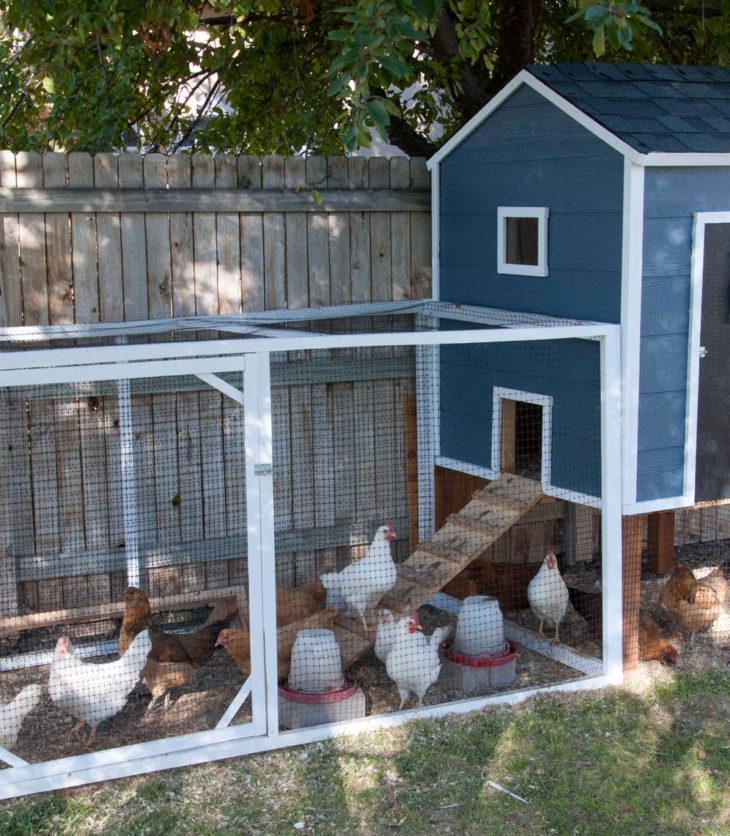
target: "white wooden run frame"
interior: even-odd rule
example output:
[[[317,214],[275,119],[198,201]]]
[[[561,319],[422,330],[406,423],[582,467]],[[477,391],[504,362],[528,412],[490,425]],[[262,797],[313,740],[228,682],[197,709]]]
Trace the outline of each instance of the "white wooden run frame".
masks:
[[[3,749],[0,756],[10,767],[0,771],[0,798],[7,798],[239,756],[402,724],[409,720],[473,711],[492,704],[515,704],[538,692],[593,689],[622,681],[621,514],[620,427],[620,327],[430,301],[350,305],[325,308],[111,324],[0,328],[0,387],[119,380],[120,421],[124,422],[130,379],[194,374],[244,406],[248,536],[248,570],[252,673],[214,729],[44,762],[31,764]],[[437,405],[433,385],[438,369],[438,345],[577,339],[592,339],[600,343],[601,401],[603,642],[602,659],[582,679],[339,723],[288,731],[279,731],[275,596],[274,559],[275,555],[273,486],[271,477],[272,435],[270,353],[282,351],[387,346],[415,346],[417,351],[417,390],[419,418],[419,519],[423,532],[433,528],[433,468],[438,456]],[[276,325],[340,318],[415,313],[424,324],[436,324],[440,318],[468,321],[469,330],[329,335],[280,328]],[[126,336],[205,330],[242,334],[246,338],[124,344]],[[12,343],[117,336],[118,345],[12,350]],[[129,458],[124,465],[125,514],[134,514],[134,471]],[[139,568],[132,539],[127,551],[129,584],[139,580]],[[249,723],[230,725],[235,713],[250,695],[252,718]],[[220,379],[219,372],[241,372],[242,392]],[[455,600],[440,596],[445,609]]]

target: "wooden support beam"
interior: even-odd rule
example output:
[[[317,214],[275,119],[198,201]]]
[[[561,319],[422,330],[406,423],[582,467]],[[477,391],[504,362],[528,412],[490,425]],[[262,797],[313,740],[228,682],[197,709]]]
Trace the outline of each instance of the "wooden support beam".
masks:
[[[516,472],[516,410],[517,402],[511,399],[503,398],[501,401],[502,414],[501,419],[501,469],[503,473],[512,473]]]
[[[646,519],[645,515],[622,517],[623,584],[623,662],[625,670],[635,668],[638,662],[638,638],[640,598],[641,560],[644,527]]]
[[[647,540],[648,566],[651,571],[661,575],[665,574],[670,571],[675,562],[675,514],[673,510],[650,513],[647,518]]]
[[[124,601],[107,604],[39,613],[0,619],[0,639],[15,634],[20,630],[24,630],[100,620],[122,616],[125,608]],[[226,587],[149,599],[152,612],[194,609],[203,606],[212,606],[231,597],[241,603],[244,591],[242,587]]]
[[[308,212],[316,213],[341,212],[430,212],[430,194],[428,190],[361,189],[357,190],[330,189],[319,192],[307,188],[300,191],[279,189],[256,190],[236,189],[104,189],[58,188],[43,189],[0,187],[0,213],[88,213],[203,212],[207,213]]]

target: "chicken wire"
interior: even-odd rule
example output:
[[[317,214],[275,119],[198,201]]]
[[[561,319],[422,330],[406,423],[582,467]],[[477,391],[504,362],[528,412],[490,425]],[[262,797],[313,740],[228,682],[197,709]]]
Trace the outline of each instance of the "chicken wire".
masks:
[[[79,754],[50,768],[75,783],[120,774],[117,757],[91,776],[83,752],[129,745],[129,773],[149,770],[146,743],[170,736],[170,752],[200,760],[244,751],[231,729],[249,727],[253,734],[324,728],[421,704],[434,707],[600,677],[604,670],[601,634],[604,568],[600,507],[606,474],[602,433],[607,414],[599,339],[535,339],[536,325],[517,314],[509,324],[531,331],[526,340],[485,328],[472,310],[449,308],[451,319],[404,310],[368,317],[263,319],[240,343],[196,341],[180,335],[133,334],[119,353],[131,367],[148,357],[162,373],[117,378],[107,365],[97,382],[75,358],[95,343],[91,336],[65,336],[68,383],[9,386],[1,390],[0,427],[6,446],[0,489],[5,536],[0,694],[6,702],[31,685],[10,712],[23,720],[4,760],[11,766]],[[67,634],[90,668],[106,664],[121,689],[125,666],[154,654],[155,634],[162,630],[179,639],[215,633],[217,647],[181,683],[159,689],[143,669],[122,702],[86,716],[50,682],[54,649],[64,657]],[[119,657],[124,615],[137,613],[138,594],[138,588],[151,601],[152,654],[142,630]],[[77,718],[88,722],[84,737],[66,737]],[[292,349],[277,350],[270,324]],[[195,366],[196,374],[169,374],[172,367]],[[41,368],[29,377],[57,378]],[[157,344],[175,340],[174,352]],[[94,741],[87,735],[101,718]]]
[[[278,659],[280,719],[284,728],[390,711],[578,679],[602,668],[600,504],[601,478],[600,371],[598,344],[576,341],[447,346],[434,353],[417,346],[290,352],[276,360],[287,371],[272,391],[277,598],[286,606],[296,606],[285,594],[291,586],[327,594],[293,651],[288,640]],[[279,631],[301,617],[279,609]]]
[[[695,542],[678,544],[680,517],[672,512],[657,512],[646,517],[630,518],[624,522],[624,560],[626,612],[625,623],[625,662],[628,669],[643,665],[658,670],[662,667],[688,671],[730,663],[730,617],[728,539],[718,538],[716,508],[709,507],[692,512],[700,523]],[[709,522],[705,531],[701,525],[703,517]]]
[[[4,388],[0,397],[0,429],[4,452],[0,468],[0,502],[3,524],[3,572],[1,589],[0,690],[6,718],[3,746],[30,762],[214,728],[246,680],[231,656],[215,645],[222,631],[247,618],[247,513],[243,406],[192,376]],[[251,719],[249,700],[236,715],[235,723]],[[240,375],[228,377],[240,387]]]

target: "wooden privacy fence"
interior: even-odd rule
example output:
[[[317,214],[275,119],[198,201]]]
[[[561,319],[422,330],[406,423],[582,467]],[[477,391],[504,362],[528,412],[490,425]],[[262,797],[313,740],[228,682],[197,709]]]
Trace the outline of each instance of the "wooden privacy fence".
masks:
[[[430,297],[431,284],[430,192],[425,161],[400,158],[303,158],[208,156],[0,153],[0,326],[126,321]],[[2,452],[5,534],[0,545],[2,615],[106,604],[118,600],[124,582],[118,464],[113,455],[119,431],[114,391],[88,387],[56,392],[49,401],[38,391],[19,401],[6,396],[2,432],[15,442]],[[159,538],[146,549],[147,581],[152,595],[168,595],[237,584],[242,580],[245,519],[233,511],[244,495],[242,451],[236,432],[237,406],[187,380],[173,393],[159,383],[135,395],[138,419],[151,435],[146,451],[138,444],[140,462],[166,451],[167,465],[156,462],[156,479],[140,489],[141,519],[155,524]],[[327,363],[315,374],[298,370],[290,380],[291,363],[274,364],[275,438],[279,450],[297,450],[297,458],[280,464],[277,489],[284,501],[278,511],[281,580],[293,582],[318,568],[314,554],[324,543],[340,545],[325,557],[342,562],[351,544],[351,522],[336,508],[323,515],[305,506],[301,483],[316,482],[333,453],[311,443],[312,416],[323,425],[365,414],[374,378],[387,380],[386,408],[394,415],[387,448],[403,452],[406,442],[403,402],[412,391],[413,361],[405,354],[392,354],[373,364],[349,364],[344,378]],[[676,543],[728,537],[730,506],[707,506],[677,514]],[[194,491],[206,528],[160,497],[176,498],[181,473]],[[193,463],[202,433],[217,437],[216,457],[207,465]],[[214,486],[225,499],[227,514],[205,513],[205,498]],[[70,576],[55,556],[74,550],[79,573]],[[69,493],[60,476],[81,473],[86,484]],[[408,515],[404,489],[393,511],[404,529]],[[87,523],[93,516],[105,519],[103,537]],[[204,537],[217,540],[215,560],[211,560]],[[107,485],[103,498],[87,488],[95,482]],[[63,501],[74,510],[68,515],[57,510]],[[215,472],[226,458],[225,476]]]
[[[2,294],[0,320],[5,326],[117,321],[372,301],[423,298],[430,296],[430,233],[428,176],[423,159],[304,158],[205,156],[46,154],[0,152],[0,206],[2,210]]]
[[[9,326],[126,321],[362,302],[428,298],[431,256],[428,178],[424,160],[202,156],[46,154],[0,152],[0,324]],[[0,466],[3,530],[0,616],[105,605],[118,600],[125,582],[116,384],[91,383],[3,393],[1,428],[7,443]],[[171,381],[143,381],[132,386],[141,552],[145,562],[143,579],[152,595],[177,595],[203,589],[224,589],[242,582],[245,553],[244,472],[239,407],[190,377]],[[312,443],[313,421],[329,426],[340,417],[369,421],[375,431],[376,415],[365,408],[374,380],[386,380],[385,406],[394,419],[383,444],[399,453],[391,467],[400,467],[405,453],[405,397],[413,391],[413,357],[396,351],[371,363],[311,363],[300,369],[289,359],[273,363],[275,447],[290,457],[278,467],[277,568],[286,583],[318,570],[314,552],[328,543],[327,560],[342,561],[353,544],[353,520],[339,508],[323,515],[303,507],[307,484],[314,484],[333,457],[333,431]],[[407,526],[405,472],[393,514],[404,530]],[[373,470],[354,447],[352,479],[362,479]],[[364,543],[373,533],[358,531]]]

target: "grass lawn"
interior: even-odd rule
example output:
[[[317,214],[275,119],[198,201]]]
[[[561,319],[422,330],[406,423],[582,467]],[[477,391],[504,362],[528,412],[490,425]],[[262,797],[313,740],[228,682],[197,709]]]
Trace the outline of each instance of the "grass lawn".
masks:
[[[405,727],[226,762],[168,772],[0,804],[1,834],[271,834],[288,833],[357,834],[614,834],[730,834],[730,671],[714,669],[665,679],[640,692],[622,689],[535,698],[516,708],[486,710],[473,715],[412,723]],[[526,799],[527,804],[491,787],[490,780]]]

